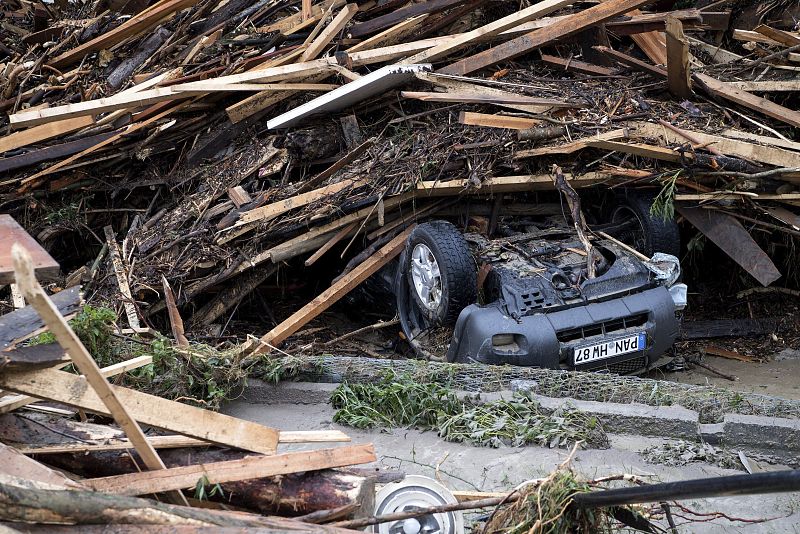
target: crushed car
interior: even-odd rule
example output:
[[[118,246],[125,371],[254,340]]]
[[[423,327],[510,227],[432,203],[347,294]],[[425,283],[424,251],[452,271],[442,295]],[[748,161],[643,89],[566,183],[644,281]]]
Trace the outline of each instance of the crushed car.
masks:
[[[668,362],[666,357],[679,333],[679,316],[686,303],[686,285],[680,282],[680,266],[677,258],[679,239],[676,223],[652,217],[638,198],[615,209],[611,223],[623,228],[618,234],[651,253],[649,259],[610,235],[593,239],[593,276],[589,276],[588,254],[574,229],[562,225],[548,228],[528,225],[523,228],[504,227],[499,237],[461,230],[445,219],[419,223],[410,235],[403,253],[389,271],[403,333],[417,354],[424,357],[463,363],[507,364],[558,369],[606,371],[621,374],[640,373]]]

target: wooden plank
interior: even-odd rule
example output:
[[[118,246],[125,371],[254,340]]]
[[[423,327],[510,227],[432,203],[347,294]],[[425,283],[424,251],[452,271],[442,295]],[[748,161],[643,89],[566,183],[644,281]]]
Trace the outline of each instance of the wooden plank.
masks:
[[[604,22],[618,15],[639,7],[649,2],[649,0],[608,0],[560,20],[544,28],[523,35],[482,52],[469,56],[443,68],[439,72],[448,74],[465,75],[500,62],[512,59],[537,49],[550,43],[555,40],[564,38],[575,34],[587,28]]]
[[[771,145],[796,151],[800,151],[800,142],[769,136],[760,135],[731,128],[727,128],[721,133],[724,137],[737,139],[756,142],[766,145]]]
[[[0,159],[0,173],[33,165],[41,162],[69,156],[82,151],[113,136],[117,132],[108,132],[63,143],[32,150],[26,153],[6,158]],[[11,180],[12,183],[17,180]]]
[[[791,92],[800,91],[800,78],[793,80],[758,81],[750,81],[728,82],[729,86],[733,87],[740,90],[750,92]]]
[[[369,182],[365,179],[348,179],[337,183],[291,197],[290,198],[247,211],[240,213],[240,223],[247,223],[272,219],[276,216],[291,210],[295,208],[304,206],[318,200],[337,193],[349,188],[357,188]]]
[[[423,198],[466,194],[487,195],[502,193],[548,190],[554,190],[552,178],[549,174],[531,175],[496,177],[485,178],[477,188],[469,179],[460,179],[445,181],[423,181],[418,183],[415,189],[417,198]],[[594,185],[612,180],[613,176],[604,173],[590,172],[579,176],[565,175],[570,184],[576,188]]]
[[[0,316],[0,350],[5,350],[24,340],[37,334],[42,331],[45,325],[32,306],[28,306]],[[73,286],[57,293],[50,298],[57,307],[62,315],[67,316],[74,315],[80,308],[82,303],[79,286]]]
[[[35,277],[31,255],[19,244],[15,244],[12,251],[16,282],[29,303],[39,314],[57,341],[69,354],[76,367],[84,374],[85,379],[100,399],[119,427],[123,430],[148,469],[154,470],[165,469],[165,465],[155,450],[147,441],[138,423],[134,420],[126,407],[117,396],[96,362],[41,287]],[[188,505],[185,498],[180,492],[171,491],[168,498],[175,503]]]
[[[109,377],[116,376],[128,371],[148,365],[152,362],[152,356],[142,356],[105,367],[100,370],[104,377]],[[34,397],[23,395],[15,395],[8,398],[4,398],[0,400],[0,414],[7,413],[37,401],[40,400]]]
[[[16,477],[27,480],[41,482],[49,485],[73,489],[83,489],[83,485],[70,479],[65,475],[38,462],[25,456],[14,448],[0,443],[0,472],[5,477]]]
[[[763,285],[767,286],[782,276],[780,272],[769,257],[754,240],[738,220],[731,216],[718,211],[689,206],[676,203],[676,210],[702,233]]]
[[[0,153],[12,150],[57,137],[76,131],[94,124],[94,118],[89,116],[75,118],[57,121],[24,130],[0,137]]]
[[[176,92],[183,92],[196,93],[200,91],[211,93],[218,92],[233,92],[242,91],[246,92],[259,91],[306,91],[310,92],[315,91],[329,91],[341,87],[336,84],[291,83],[281,84],[235,83],[225,83],[216,85],[212,85],[207,83],[200,85],[195,85],[195,83],[187,83],[176,86],[172,86],[172,90]]]
[[[131,442],[126,439],[115,439],[98,442],[79,442],[51,445],[43,445],[29,444],[14,447],[20,452],[27,455],[31,455],[71,453],[82,453],[90,451],[100,451],[123,450],[132,448]],[[312,443],[350,442],[351,438],[346,434],[337,430],[312,430],[308,431],[279,431],[279,443],[287,444]],[[207,441],[179,435],[168,435],[164,436],[147,436],[147,440],[157,449],[164,449],[194,447],[207,447],[212,445]]]
[[[541,54],[541,60],[545,62],[563,67],[565,71],[568,70],[579,72],[592,75],[607,76],[611,76],[616,74],[617,70],[604,67],[573,59],[566,59],[546,54]]]
[[[272,456],[253,456],[235,460],[171,468],[157,472],[144,472],[90,479],[85,481],[86,486],[96,491],[121,495],[141,495],[195,487],[202,477],[206,477],[210,484],[214,484],[242,480],[369,463],[377,460],[372,444],[364,444],[337,448],[286,453]]]
[[[241,206],[252,202],[252,198],[242,186],[234,186],[236,187],[229,188],[227,192],[228,196],[237,208],[240,208]]]
[[[304,265],[307,267],[314,263],[323,255],[344,238],[348,236],[356,227],[357,223],[354,222],[344,227],[330,239],[311,256],[305,260]]]
[[[681,154],[669,148],[662,147],[640,143],[630,143],[591,139],[587,141],[587,146],[613,151],[621,152],[638,156],[643,157],[678,163],[682,161]]]
[[[344,7],[324,30],[320,33],[318,37],[311,42],[303,53],[300,58],[301,62],[307,61],[316,58],[344,28],[358,11],[358,4],[350,3]]]
[[[562,154],[570,154],[590,146],[589,141],[611,141],[615,139],[625,138],[629,135],[626,129],[619,129],[608,132],[606,132],[589,137],[580,139],[572,142],[554,146],[540,147],[532,149],[515,151],[514,159],[520,159],[532,157],[537,157],[545,155]]]
[[[700,73],[696,73],[694,78],[701,82],[709,92],[716,96],[726,99],[750,109],[764,114],[773,118],[791,125],[800,128],[800,110],[793,110],[770,101],[766,99],[736,88],[705,74]]]
[[[172,401],[119,386],[112,386],[120,401],[128,407],[134,419],[144,424],[211,442],[223,446],[232,447],[264,454],[274,454],[278,440],[278,432],[274,429],[218,413]],[[31,372],[10,373],[0,376],[0,388],[104,415],[109,415],[105,405],[83,379],[73,374],[62,371],[48,369]]]
[[[0,285],[14,283],[14,266],[12,256],[12,246],[17,242],[26,249],[32,257],[32,265],[36,275],[41,278],[52,278],[59,275],[60,269],[58,264],[43,247],[16,222],[13,217],[7,214],[0,214]]]
[[[741,200],[745,198],[754,200],[777,201],[796,201],[800,200],[800,193],[785,193],[781,194],[755,193],[742,191],[738,192],[728,191],[715,191],[708,193],[680,193],[675,195],[675,201],[702,201],[725,200]]]
[[[800,36],[762,24],[754,28],[754,31],[759,33],[770,39],[779,43],[784,46],[789,47],[800,45]]]
[[[336,9],[346,4],[346,0],[327,0],[311,7],[311,17],[304,19],[301,11],[289,16],[284,17],[271,24],[257,28],[258,32],[263,33],[267,33],[275,31],[281,32],[285,35],[289,35],[307,26],[307,24],[312,24],[319,20],[329,8]]]
[[[511,29],[531,20],[544,16],[572,3],[572,0],[544,0],[475,29],[461,34],[456,38],[437,46],[416,54],[404,60],[403,63],[411,64],[416,63],[432,63],[484,39],[494,36]]]
[[[164,297],[168,313],[168,316],[173,337],[177,346],[186,348],[190,345],[184,333],[184,325],[178,309],[173,291],[166,277],[163,274],[161,278]]]
[[[60,70],[78,61],[86,55],[108,48],[142,32],[158,23],[166,17],[179,11],[197,4],[198,0],[162,0],[149,8],[132,17],[119,26],[91,40],[63,53],[51,61],[50,65]]]
[[[667,65],[666,37],[661,31],[651,31],[649,32],[633,34],[631,37],[637,45],[654,64],[659,65]],[[643,16],[639,9],[629,11],[627,15],[638,16]]]
[[[542,120],[519,117],[471,112],[461,111],[459,115],[459,123],[467,125],[497,128],[521,130],[529,129],[541,124]]]
[[[701,144],[709,146],[726,155],[768,164],[780,167],[800,167],[800,153],[771,146],[765,146],[696,131],[690,131],[691,136]],[[634,122],[629,124],[631,137],[660,138],[671,144],[684,144],[684,139],[672,130],[653,123],[641,122]],[[753,136],[747,135],[751,139],[767,143],[773,143],[781,140],[759,136]],[[800,143],[793,143],[799,150]],[[729,136],[733,131],[725,131]]]
[[[70,361],[69,357],[57,343],[47,343],[18,347],[0,352],[0,372],[4,372],[8,370],[31,370],[41,368],[59,367],[68,364]],[[2,406],[4,400],[0,400],[0,406]]]
[[[689,50],[688,43],[684,34],[682,24],[680,20],[669,15],[666,20],[666,40],[668,85],[669,91],[675,96],[679,98],[685,99],[690,97],[692,93],[691,86],[691,79],[689,60]]]
[[[413,227],[411,227],[390,241],[369,258],[357,266],[349,273],[341,278],[330,287],[302,308],[274,328],[254,343],[247,343],[249,349],[254,346],[254,353],[266,352],[286,339],[323,312],[371,275],[387,264],[399,254],[405,246],[406,240]]]
[[[704,350],[706,354],[712,355],[729,359],[746,362],[752,362],[756,361],[754,358],[731,351],[719,347],[711,346],[707,346]]]
[[[766,44],[772,46],[779,46],[780,43],[756,31],[735,29],[733,31],[732,37],[736,40]]]
[[[413,4],[384,15],[372,18],[369,20],[354,25],[350,28],[349,33],[351,37],[357,38],[377,32],[390,27],[410,17],[425,14],[435,13],[462,3],[465,0],[429,0],[425,2]]]
[[[379,45],[384,45],[395,42],[401,38],[406,33],[411,31],[424,21],[430,15],[425,14],[409,18],[377,34],[354,45],[346,50],[347,53],[353,53],[365,50],[369,50],[375,48]]]
[[[506,95],[487,94],[479,92],[482,87],[476,87],[476,92],[435,92],[401,91],[401,97],[406,98],[432,102],[446,102],[465,103],[488,104],[520,104],[544,106],[548,106],[556,108],[563,107],[581,107],[580,105],[552,99],[533,97],[510,93]]]
[[[43,177],[67,167],[82,157],[113,143],[120,139],[125,135],[130,134],[141,129],[188,104],[184,103],[169,108],[153,116],[142,121],[130,125],[125,129],[119,132],[105,140],[90,147],[37,173],[22,180],[23,185],[20,189],[20,192],[26,192],[41,184]]]
[[[602,46],[592,47],[625,65],[627,65],[643,72],[655,75],[657,77],[667,77],[667,71],[659,67],[651,65],[645,62],[633,57],[615,50]]]

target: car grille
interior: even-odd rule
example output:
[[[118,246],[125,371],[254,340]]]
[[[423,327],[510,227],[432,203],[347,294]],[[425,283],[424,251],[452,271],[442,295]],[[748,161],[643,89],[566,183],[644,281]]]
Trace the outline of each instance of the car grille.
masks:
[[[561,343],[565,343],[594,336],[606,335],[626,329],[644,326],[648,320],[648,313],[643,313],[610,320],[585,326],[561,331],[557,332],[557,338]]]

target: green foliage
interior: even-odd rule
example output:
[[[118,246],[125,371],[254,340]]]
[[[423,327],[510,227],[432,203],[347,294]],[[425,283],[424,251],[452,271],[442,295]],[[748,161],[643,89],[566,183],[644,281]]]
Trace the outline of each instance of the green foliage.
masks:
[[[206,500],[210,497],[216,496],[218,493],[223,498],[225,497],[224,492],[219,483],[215,484],[211,487],[210,491],[206,489],[210,484],[210,483],[206,475],[203,475],[196,484],[195,489],[195,498],[199,500]]]
[[[101,367],[114,363],[112,338],[113,326],[117,318],[113,310],[103,307],[96,308],[86,304],[81,310],[69,323],[87,350],[95,357]],[[31,345],[55,342],[55,337],[49,332],[45,332],[28,341]]]
[[[678,170],[675,174],[663,181],[661,189],[651,205],[650,212],[654,217],[660,217],[664,220],[672,220],[674,217],[674,198],[677,191],[677,180],[682,171]]]
[[[451,389],[438,383],[423,383],[408,375],[397,376],[389,371],[379,384],[342,384],[332,393],[331,402],[337,410],[333,421],[358,428],[411,426],[425,430],[436,429],[445,440],[483,446],[497,447],[503,444],[518,446],[531,443],[553,447],[566,446],[581,440],[598,447],[608,447],[607,438],[597,419],[567,408],[548,412],[530,397],[517,393],[511,401],[500,400],[480,404],[477,398],[460,399]]]
[[[435,428],[441,417],[460,411],[462,403],[451,390],[437,383],[420,383],[413,380],[408,376],[396,377],[389,371],[380,384],[342,384],[332,393],[331,402],[337,410],[333,421],[358,428],[369,428],[377,426],[411,426],[428,429]]]

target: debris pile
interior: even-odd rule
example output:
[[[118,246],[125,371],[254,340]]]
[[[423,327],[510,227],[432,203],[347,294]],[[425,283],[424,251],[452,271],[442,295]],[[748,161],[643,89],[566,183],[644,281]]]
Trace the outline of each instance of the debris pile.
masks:
[[[350,261],[325,293],[248,347],[264,351],[279,345],[399,253],[404,231],[416,220],[444,215],[487,218],[492,224],[514,214],[562,214],[550,173],[555,163],[564,169],[567,180],[607,205],[609,196],[631,188],[649,190],[654,212],[688,221],[764,286],[795,275],[791,251],[800,221],[791,208],[799,203],[800,144],[792,139],[799,124],[796,10],[790,1],[744,6],[703,2],[684,10],[663,2],[648,12],[648,0],[611,0],[591,6],[556,0],[534,3],[437,0],[407,4],[402,2],[157,0],[127,2],[104,9],[96,2],[37,4],[15,0],[2,3],[0,48],[0,106],[5,134],[0,140],[0,201],[52,251],[71,258],[67,284],[83,282],[95,297],[121,303],[132,328],[152,324],[166,309],[176,341],[191,335],[219,336],[237,305],[285,265],[329,263],[335,255]]]

